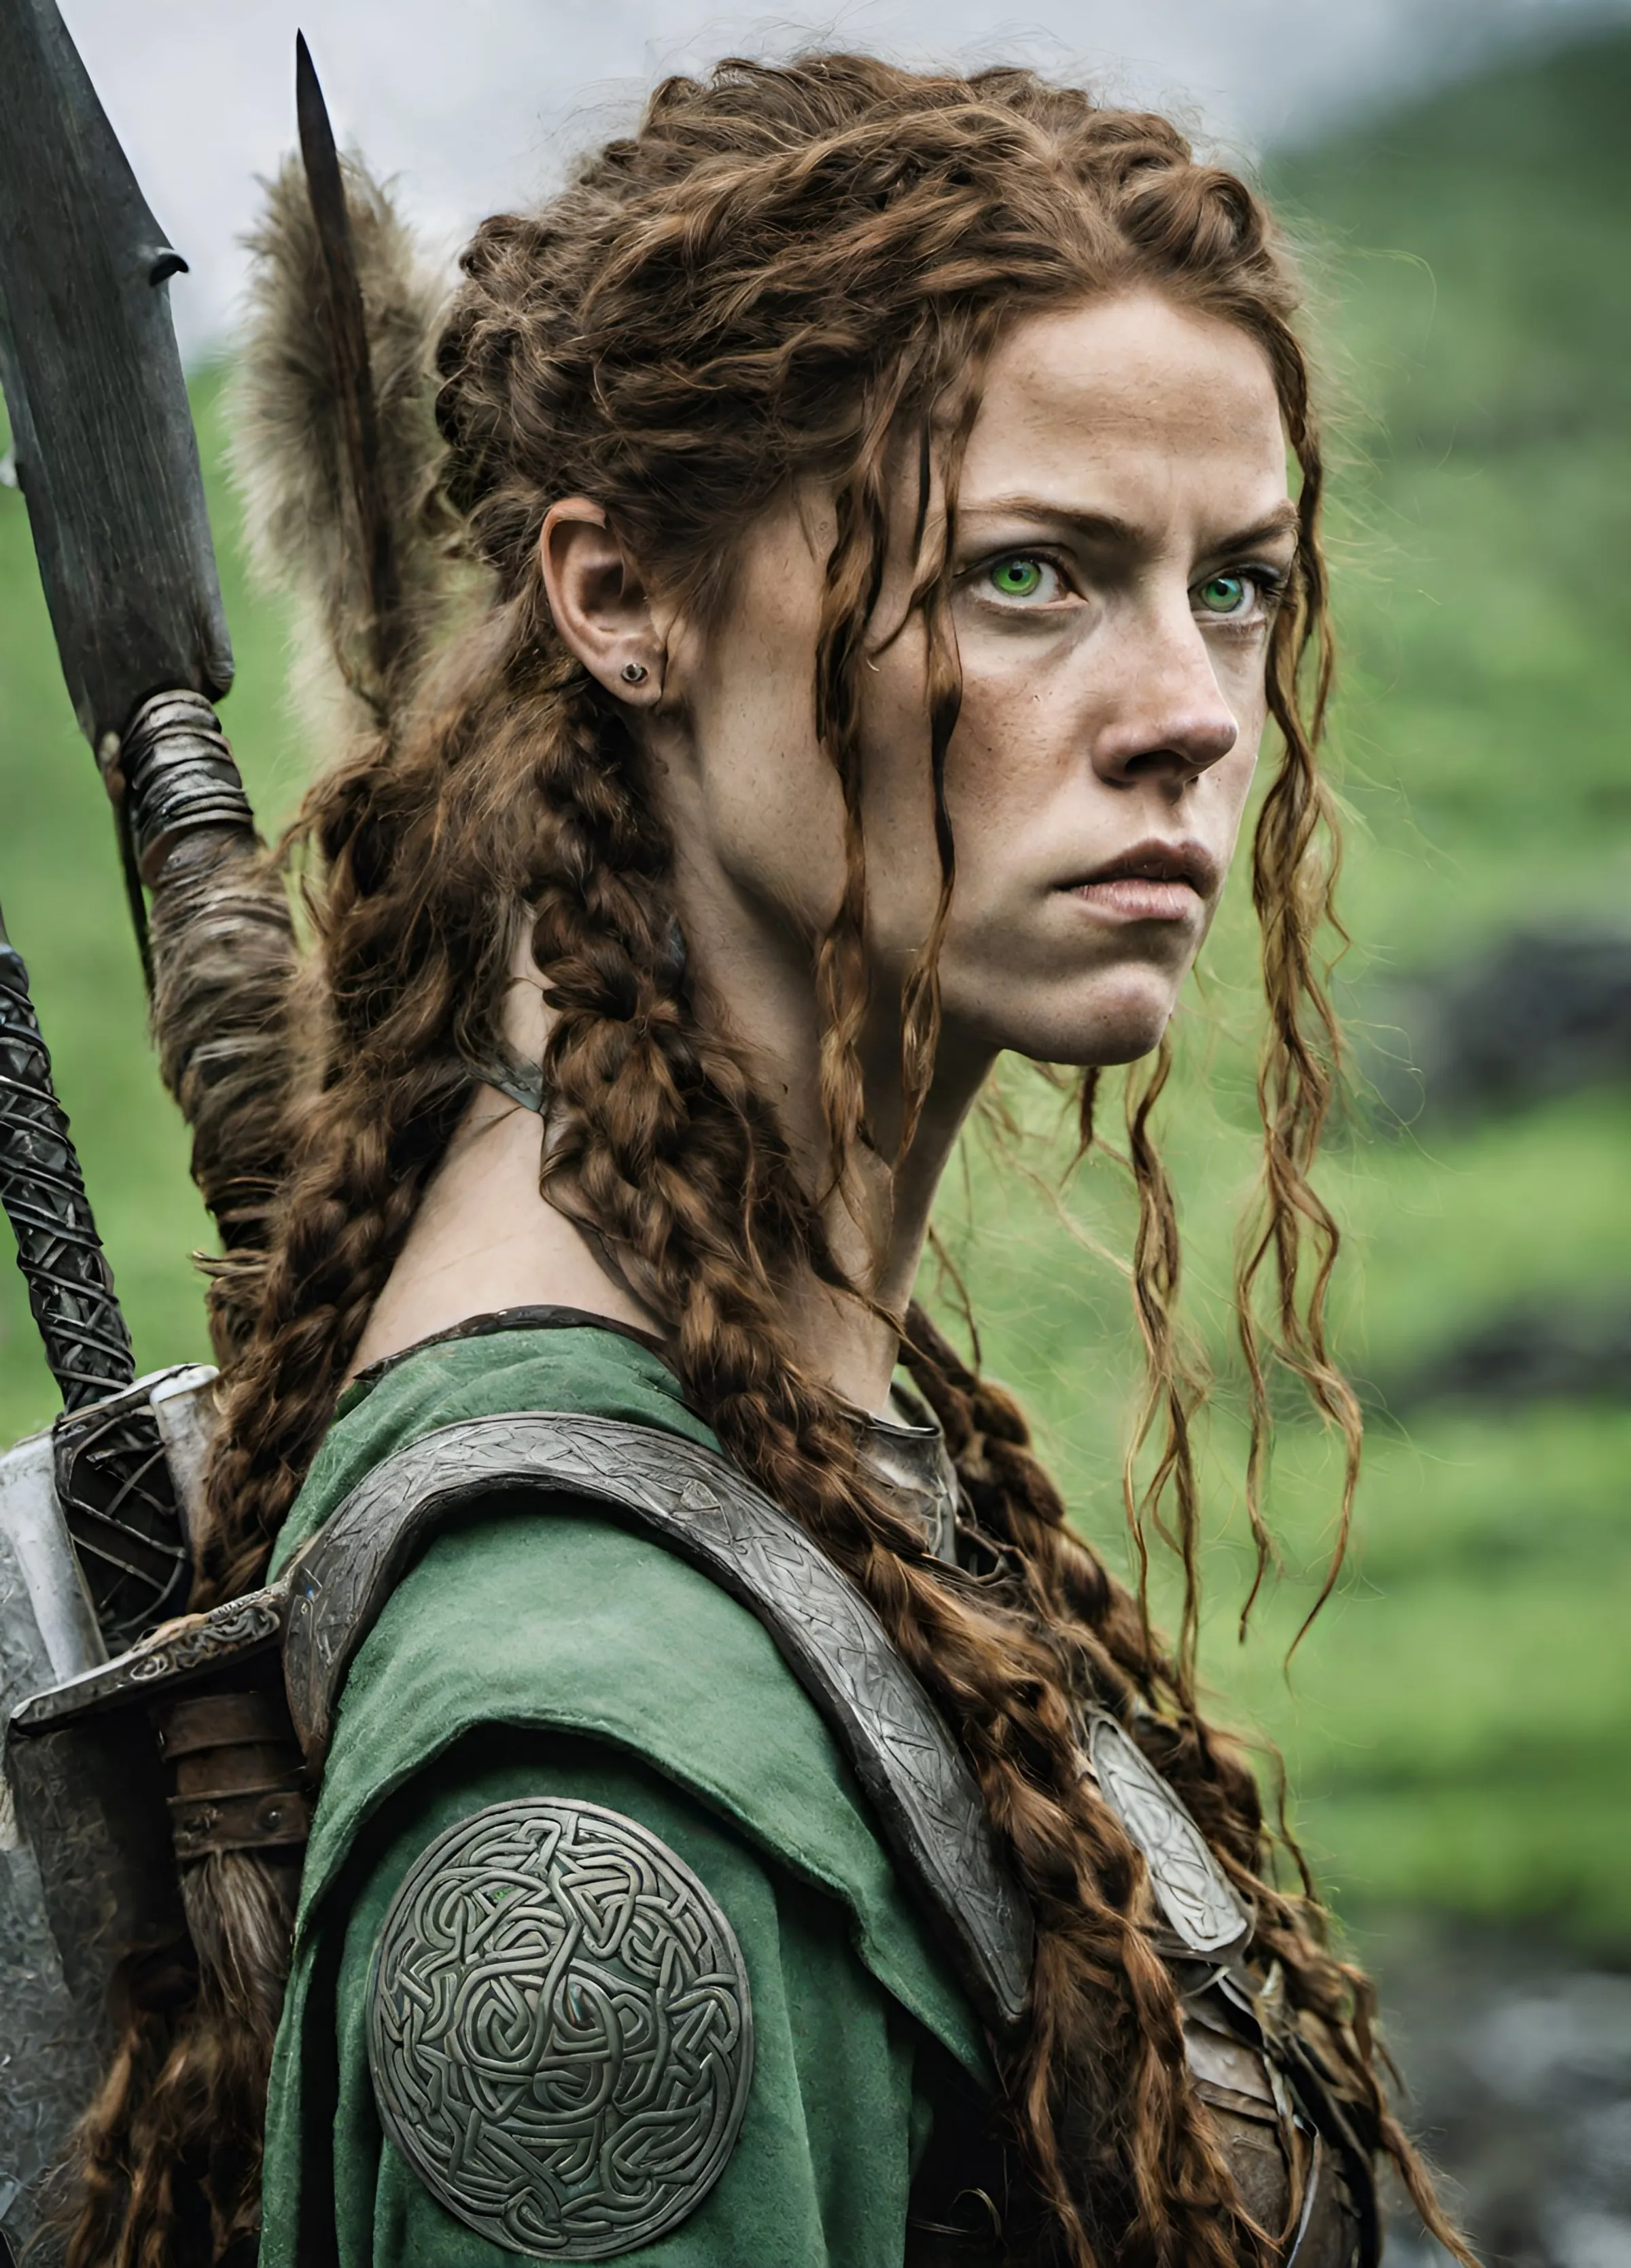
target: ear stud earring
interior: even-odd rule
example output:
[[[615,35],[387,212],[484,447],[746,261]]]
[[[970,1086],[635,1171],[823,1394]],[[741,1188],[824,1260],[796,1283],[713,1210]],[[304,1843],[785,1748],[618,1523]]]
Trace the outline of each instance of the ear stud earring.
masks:
[[[646,666],[639,662],[631,660],[624,665],[620,674],[624,681],[631,685],[638,684],[646,679],[648,674]]]

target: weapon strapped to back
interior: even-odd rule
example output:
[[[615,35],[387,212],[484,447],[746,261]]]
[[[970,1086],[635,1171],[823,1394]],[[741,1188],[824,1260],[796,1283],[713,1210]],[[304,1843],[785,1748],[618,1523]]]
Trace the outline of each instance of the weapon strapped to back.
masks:
[[[193,1365],[139,1378],[18,955],[0,925],[0,1194],[63,1410],[54,1426],[0,1456],[0,2263],[37,2233],[48,2176],[93,2088],[107,2042],[106,1991],[119,1956],[181,1928],[176,1855],[301,1840],[306,1820],[298,1772],[265,1772],[270,1697],[263,1689],[210,1697],[209,1672],[269,1643],[253,1616],[188,1617],[215,1373]],[[73,705],[110,794],[164,1077],[194,1131],[193,1169],[229,1259],[251,1256],[263,1238],[276,1160],[257,1153],[254,1099],[275,1068],[294,950],[286,897],[261,857],[252,812],[214,708],[233,675],[191,416],[170,317],[166,282],[186,266],[151,214],[52,0],[0,0],[0,378],[53,628]],[[348,437],[360,509],[378,438],[343,177],[305,43],[299,64],[299,125],[328,297],[314,312],[353,387]],[[111,1713],[53,1707],[55,1689],[95,1687],[97,1671],[133,1646],[151,1672]],[[242,1320],[219,1285],[210,1300],[217,1349],[233,1345]],[[392,587],[388,534],[373,552],[380,593]],[[179,1616],[166,1651],[151,1634]]]

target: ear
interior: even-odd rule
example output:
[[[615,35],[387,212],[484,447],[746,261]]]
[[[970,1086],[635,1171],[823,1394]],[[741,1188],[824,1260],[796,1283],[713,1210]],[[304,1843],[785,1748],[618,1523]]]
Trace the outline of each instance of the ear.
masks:
[[[540,535],[541,569],[554,623],[565,644],[596,680],[621,701],[634,706],[651,706],[662,689],[663,647],[639,570],[609,527],[604,509],[582,497],[557,502],[549,511]]]

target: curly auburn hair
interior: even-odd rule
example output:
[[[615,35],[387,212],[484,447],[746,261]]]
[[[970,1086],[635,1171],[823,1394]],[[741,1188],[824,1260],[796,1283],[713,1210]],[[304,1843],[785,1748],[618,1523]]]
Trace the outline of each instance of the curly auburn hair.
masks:
[[[1129,1156],[1140,1198],[1133,1285],[1191,1586],[1176,1649],[1072,1531],[1011,1399],[967,1368],[919,1311],[903,1320],[904,1359],[939,1417],[981,1524],[1007,1548],[1007,1584],[978,1587],[934,1560],[867,1485],[841,1404],[801,1366],[781,1300],[795,1270],[833,1274],[818,1205],[743,1057],[698,1015],[674,946],[671,850],[617,712],[557,636],[540,577],[539,531],[553,500],[594,497],[642,569],[703,620],[725,590],[737,540],[794,480],[825,483],[838,513],[818,633],[816,723],[845,792],[847,887],[811,970],[824,1021],[821,1091],[839,1168],[865,1138],[859,1054],[866,908],[857,676],[882,577],[890,466],[911,446],[955,507],[957,466],[993,346],[1024,314],[1140,287],[1238,327],[1266,354],[1300,476],[1297,568],[1268,650],[1268,703],[1283,746],[1251,854],[1270,1020],[1259,1087],[1266,1144],[1260,1217],[1242,1247],[1239,1309],[1255,1403],[1253,1499],[1267,1423],[1254,1283],[1269,1271],[1273,1346],[1350,1437],[1349,1494],[1358,1419],[1324,1345],[1323,1304],[1337,1233],[1307,1178],[1330,1091],[1335,1035],[1313,959],[1335,859],[1315,751],[1331,674],[1318,529],[1322,470],[1290,262],[1260,202],[1233,173],[1197,161],[1175,128],[1013,69],[930,77],[839,54],[771,68],[738,62],[657,89],[636,132],[601,149],[539,214],[491,218],[476,234],[436,349],[444,509],[488,580],[488,603],[446,638],[377,732],[312,791],[295,836],[311,856],[308,1055],[292,1089],[294,1143],[247,1342],[228,1364],[198,1604],[255,1585],[331,1417],[338,1388],[424,1193],[500,1038],[514,920],[530,918],[532,951],[556,1015],[544,1064],[550,1130],[542,1190],[604,1241],[667,1334],[671,1363],[731,1457],[787,1509],[864,1593],[960,1740],[1037,1922],[1034,1991],[1022,2034],[997,2046],[1000,2103],[1030,2191],[1023,2258],[1083,2268],[1267,2268],[1278,2248],[1247,2216],[1186,2076],[1175,1984],[1138,1925],[1142,1862],[1080,1769],[1081,1705],[1116,1712],[1183,1798],[1256,1917],[1253,1958],[1280,1964],[1292,2005],[1318,2024],[1347,2095],[1436,2230],[1458,2250],[1379,2081],[1366,1981],[1330,1951],[1312,1891],[1278,1887],[1253,1775],[1195,1705],[1191,1395],[1172,1336],[1178,1256],[1173,1201],[1149,1130],[1164,1061],[1135,1088]],[[264,1862],[234,1856],[188,1887],[217,1941],[250,1913],[252,1952],[156,1997],[87,2128],[74,2266],[218,2258],[253,2241],[266,2063],[280,1979]],[[935,960],[955,869],[941,776],[958,695],[945,531],[932,533],[914,600],[926,619],[941,907],[901,1000],[907,1125],[932,1077],[938,1015]]]

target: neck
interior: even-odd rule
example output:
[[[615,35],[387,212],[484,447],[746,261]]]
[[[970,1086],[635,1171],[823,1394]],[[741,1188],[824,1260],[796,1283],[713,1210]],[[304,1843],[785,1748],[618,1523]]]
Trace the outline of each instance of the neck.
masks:
[[[540,1121],[529,1112],[486,1086],[479,1090],[426,1196],[354,1357],[352,1373],[477,1314],[530,1304],[562,1304],[660,1332],[663,1325],[606,1267],[589,1239],[539,1195]],[[880,1411],[887,1402],[899,1337],[891,1318],[903,1316],[918,1272],[939,1181],[990,1060],[948,1048],[904,1158],[889,1164],[900,1128],[898,1032],[879,1027],[863,1038],[868,1120],[880,1147],[860,1151],[846,1189],[826,1198],[823,1219],[833,1256],[861,1296],[837,1293],[808,1271],[786,1291],[784,1314],[807,1373],[860,1408]],[[776,1107],[798,1167],[812,1188],[830,1180],[829,1145],[820,1096],[820,1033],[808,960],[769,950],[764,932],[740,938],[715,898],[712,911],[683,908],[694,989],[703,1017],[747,1052],[759,1089]],[[540,1061],[550,1025],[542,990],[524,944],[519,948],[506,1035],[519,1062]]]
[[[897,1157],[903,1123],[899,1018],[875,1012],[860,1040],[865,1118],[873,1143],[858,1145],[845,1187],[826,1196],[822,1213],[831,1255],[860,1296],[845,1296],[807,1273],[786,1294],[784,1312],[808,1373],[862,1409],[882,1410],[897,1358],[899,1328],[916,1282],[939,1184],[965,1119],[992,1064],[990,1053],[942,1042],[934,1078],[904,1154]],[[821,1092],[821,1028],[806,947],[788,939],[785,927],[752,920],[751,909],[728,892],[709,891],[701,904],[686,905],[681,890],[692,990],[705,1020],[746,1051],[758,1090],[773,1101],[806,1186],[828,1189],[832,1179],[830,1145]]]

